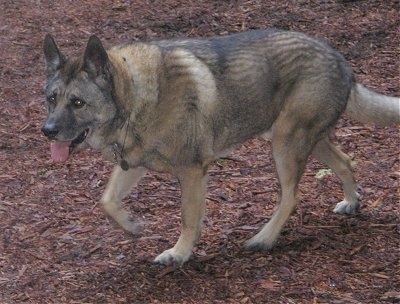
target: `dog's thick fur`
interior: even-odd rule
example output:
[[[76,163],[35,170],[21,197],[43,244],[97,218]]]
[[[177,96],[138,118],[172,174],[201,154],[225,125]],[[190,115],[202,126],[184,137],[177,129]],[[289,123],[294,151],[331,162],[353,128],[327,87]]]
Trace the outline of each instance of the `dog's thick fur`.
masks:
[[[351,68],[341,55],[325,44],[301,33],[273,30],[259,30],[217,38],[162,41],[143,43],[136,42],[117,46],[106,51],[97,37],[90,37],[83,56],[69,59],[61,53],[50,35],[45,36],[44,47],[48,81],[45,89],[48,116],[42,130],[51,140],[52,157],[56,161],[65,161],[72,152],[88,146],[101,151],[107,158],[117,162],[102,199],[105,211],[125,230],[136,234],[139,228],[138,223],[130,221],[127,212],[122,209],[121,200],[148,170],[165,171],[174,174],[180,182],[182,193],[182,232],[175,246],[159,255],[154,261],[162,264],[183,263],[189,259],[194,245],[199,237],[201,224],[205,208],[205,196],[208,165],[235,146],[253,137],[270,135],[277,172],[282,189],[280,206],[261,231],[245,244],[250,249],[267,249],[272,247],[296,204],[296,189],[309,155],[313,156],[331,168],[343,183],[344,198],[333,211],[343,214],[354,214],[359,206],[359,200],[349,158],[331,142],[328,136],[343,111],[359,121],[390,125],[399,124],[399,99],[375,93],[356,83]]]

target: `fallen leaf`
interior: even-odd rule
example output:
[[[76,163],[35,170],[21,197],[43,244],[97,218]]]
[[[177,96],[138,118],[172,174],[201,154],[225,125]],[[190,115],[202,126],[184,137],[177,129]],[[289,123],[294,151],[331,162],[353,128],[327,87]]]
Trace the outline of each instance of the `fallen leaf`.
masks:
[[[262,280],[264,281],[260,281],[260,287],[264,289],[266,289],[272,291],[279,291],[280,289],[281,282],[280,281],[266,280]]]

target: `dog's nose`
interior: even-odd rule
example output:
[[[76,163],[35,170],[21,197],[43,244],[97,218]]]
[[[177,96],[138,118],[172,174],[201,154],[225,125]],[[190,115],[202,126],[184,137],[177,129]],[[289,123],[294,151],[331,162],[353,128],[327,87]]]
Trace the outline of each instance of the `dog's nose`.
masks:
[[[57,135],[59,133],[59,129],[53,124],[45,124],[41,129],[44,135],[50,139],[54,139]]]

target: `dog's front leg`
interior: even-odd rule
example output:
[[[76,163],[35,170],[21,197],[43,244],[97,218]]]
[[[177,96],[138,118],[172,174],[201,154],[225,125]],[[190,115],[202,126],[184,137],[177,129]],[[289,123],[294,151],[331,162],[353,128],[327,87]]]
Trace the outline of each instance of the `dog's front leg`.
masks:
[[[196,168],[186,169],[178,175],[181,187],[182,203],[181,211],[182,215],[182,221],[181,234],[177,242],[174,247],[165,251],[156,258],[154,262],[166,265],[175,264],[181,265],[191,257],[192,250],[200,235],[201,223],[204,215],[205,205],[205,195],[207,178],[202,167],[197,167]]]
[[[147,169],[143,168],[135,168],[125,171],[119,166],[115,166],[112,173],[111,178],[107,185],[101,201],[104,209],[108,215],[126,231],[133,234],[138,234],[140,231],[140,223],[131,220],[129,214],[123,208],[121,201],[128,193],[132,187],[136,185],[143,175],[146,173]]]

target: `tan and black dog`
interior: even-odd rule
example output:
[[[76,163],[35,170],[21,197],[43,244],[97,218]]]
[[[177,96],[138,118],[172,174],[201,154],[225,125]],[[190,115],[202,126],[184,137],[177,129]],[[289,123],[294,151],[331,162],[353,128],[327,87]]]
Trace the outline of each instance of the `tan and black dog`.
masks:
[[[162,264],[183,263],[187,261],[199,236],[205,205],[207,170],[210,164],[239,144],[253,137],[269,134],[272,140],[273,154],[282,191],[280,206],[261,231],[245,244],[250,249],[267,249],[273,246],[296,204],[296,189],[310,154],[331,168],[343,183],[344,200],[336,205],[334,212],[353,215],[359,206],[359,200],[349,158],[331,142],[328,136],[343,111],[359,121],[387,125],[400,123],[399,98],[388,97],[372,92],[356,82],[351,68],[340,54],[324,43],[297,32],[273,30],[258,30],[222,37],[204,39],[168,40],[145,43],[137,42],[119,45],[106,50],[96,36],[91,37],[82,56],[68,59],[61,53],[50,35],[45,36],[44,47],[47,72],[47,82],[45,90],[48,116],[42,130],[51,141],[51,157],[58,162],[65,161],[72,152],[88,146],[101,151],[105,157],[117,162],[102,199],[103,209],[124,229],[133,233],[138,232],[138,223],[129,221],[129,215],[121,208],[121,201],[148,169],[172,173],[178,178],[182,192],[182,232],[175,246],[160,254],[154,261]]]

